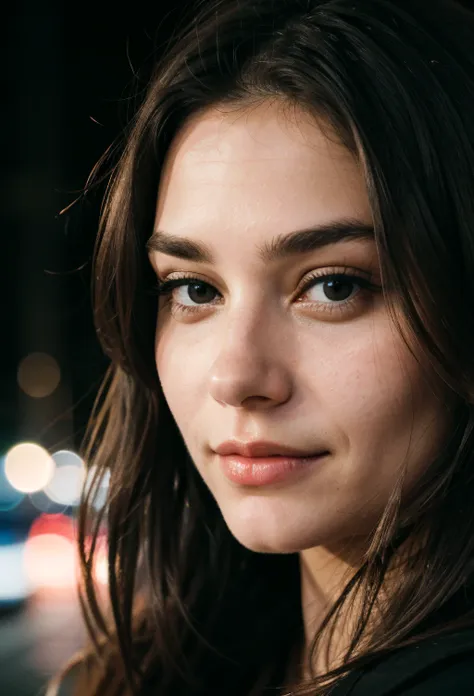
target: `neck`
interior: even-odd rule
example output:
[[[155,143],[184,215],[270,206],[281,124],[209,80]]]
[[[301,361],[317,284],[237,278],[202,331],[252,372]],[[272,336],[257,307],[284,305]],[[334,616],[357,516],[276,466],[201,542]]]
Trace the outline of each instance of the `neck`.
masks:
[[[319,628],[327,612],[339,596],[346,584],[363,562],[366,545],[365,540],[353,540],[338,548],[316,547],[300,551],[300,564],[302,611],[305,634],[304,672],[306,676],[309,649],[312,639]],[[349,644],[350,631],[358,609],[351,602],[351,612],[345,607],[336,624],[330,653],[326,653],[328,646],[321,644],[322,649],[313,662],[316,673],[326,671],[338,663]]]
[[[300,665],[296,670],[297,680],[305,679],[310,676],[308,667],[312,640],[320,627],[328,611],[338,598],[346,585],[364,562],[368,546],[367,537],[357,537],[333,547],[325,546],[313,547],[300,552],[301,602],[305,636],[304,653],[298,656]],[[361,612],[364,597],[362,592],[352,597],[337,614],[335,623],[331,622],[330,630],[331,642],[328,646],[327,633],[318,644],[318,648],[312,660],[313,671],[317,676],[341,665],[350,643],[354,629]],[[406,537],[390,560],[376,601],[367,625],[368,634],[364,636],[364,643],[382,617],[383,607],[389,595],[392,596],[408,560],[418,553],[422,541]]]

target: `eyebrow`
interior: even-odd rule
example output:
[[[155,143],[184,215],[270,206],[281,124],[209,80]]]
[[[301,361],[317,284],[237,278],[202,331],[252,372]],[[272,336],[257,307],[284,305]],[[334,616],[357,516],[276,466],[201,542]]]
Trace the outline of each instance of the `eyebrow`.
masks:
[[[349,219],[342,219],[285,234],[281,234],[257,247],[257,253],[263,262],[268,263],[294,255],[303,254],[315,251],[327,246],[357,240],[374,240],[374,226],[357,220]],[[214,264],[214,256],[211,250],[206,244],[183,237],[172,235],[160,230],[155,230],[148,241],[146,247],[148,252],[156,252],[195,262]]]

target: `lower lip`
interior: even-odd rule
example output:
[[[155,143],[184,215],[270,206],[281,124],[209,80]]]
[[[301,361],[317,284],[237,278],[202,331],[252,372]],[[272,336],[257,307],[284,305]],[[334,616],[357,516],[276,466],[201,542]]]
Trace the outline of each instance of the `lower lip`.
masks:
[[[310,471],[311,467],[322,460],[328,453],[309,457],[292,457],[284,456],[256,457],[252,458],[238,455],[219,456],[220,465],[224,474],[231,482],[248,486],[263,486],[280,482],[296,479]]]

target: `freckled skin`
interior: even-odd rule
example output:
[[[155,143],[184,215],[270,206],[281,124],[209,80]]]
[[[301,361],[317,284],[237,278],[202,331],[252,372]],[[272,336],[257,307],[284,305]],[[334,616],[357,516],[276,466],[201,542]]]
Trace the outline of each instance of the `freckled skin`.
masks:
[[[164,394],[196,466],[216,500],[232,533],[244,546],[259,552],[294,552],[337,544],[354,535],[365,536],[380,515],[402,465],[408,463],[407,487],[418,477],[441,445],[444,434],[444,404],[427,388],[419,367],[390,322],[381,292],[358,291],[360,297],[347,308],[328,313],[323,307],[331,303],[320,284],[305,292],[305,303],[297,302],[300,282],[314,270],[354,268],[373,272],[374,282],[379,282],[376,250],[373,241],[352,241],[269,264],[260,262],[255,246],[287,232],[346,217],[371,224],[371,213],[362,172],[350,154],[333,138],[327,139],[316,122],[301,113],[297,125],[286,118],[275,104],[265,104],[238,115],[213,108],[190,121],[178,136],[169,153],[159,188],[156,228],[206,244],[213,250],[215,265],[180,260],[161,253],[150,253],[150,261],[162,280],[184,270],[216,289],[220,298],[188,316],[164,304],[159,311],[156,336],[156,363]],[[251,489],[232,484],[225,478],[210,448],[230,438],[272,440],[305,450],[328,449],[331,455],[299,480]],[[193,304],[187,286],[173,291],[175,301]]]

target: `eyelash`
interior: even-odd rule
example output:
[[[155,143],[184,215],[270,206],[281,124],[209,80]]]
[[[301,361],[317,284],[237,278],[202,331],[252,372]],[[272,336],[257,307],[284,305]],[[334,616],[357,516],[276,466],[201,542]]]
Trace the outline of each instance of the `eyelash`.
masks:
[[[307,278],[300,290],[298,297],[305,294],[313,287],[325,281],[334,280],[344,280],[359,286],[360,290],[352,297],[346,300],[323,303],[322,311],[329,313],[345,311],[355,303],[360,301],[359,294],[374,293],[382,288],[352,269],[346,268],[340,271],[315,272]],[[213,286],[200,278],[190,275],[183,276],[164,281],[158,278],[158,284],[155,289],[159,296],[168,297],[168,302],[172,303],[172,311],[184,315],[194,314],[212,306],[211,302],[200,305],[189,306],[173,301],[171,295],[174,289],[195,283],[212,288],[218,292]],[[317,305],[319,303],[308,301],[307,304]]]

